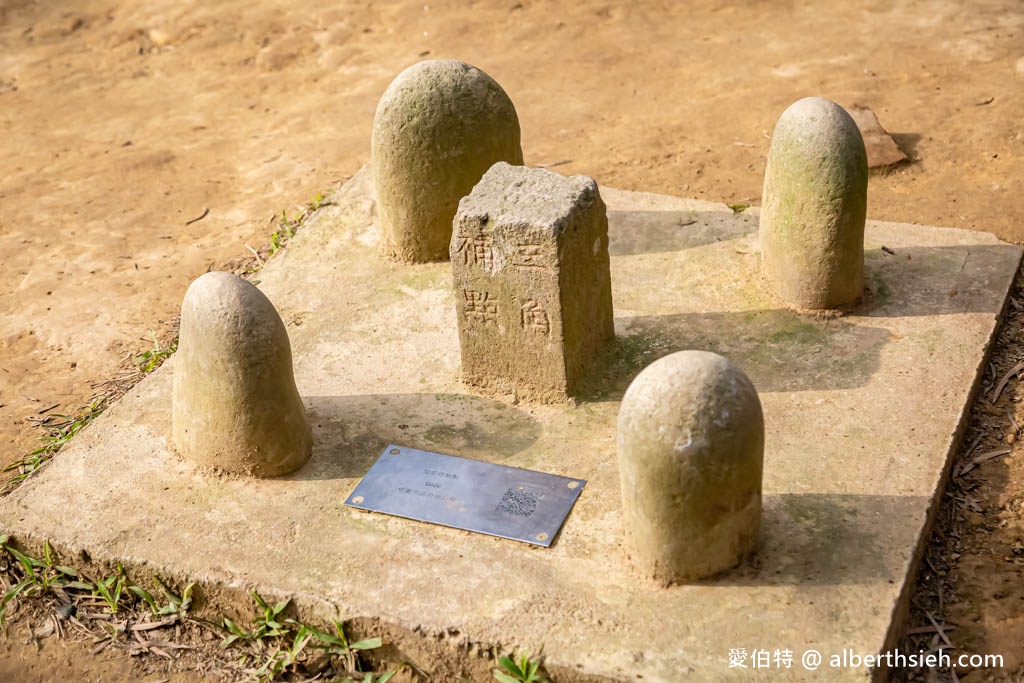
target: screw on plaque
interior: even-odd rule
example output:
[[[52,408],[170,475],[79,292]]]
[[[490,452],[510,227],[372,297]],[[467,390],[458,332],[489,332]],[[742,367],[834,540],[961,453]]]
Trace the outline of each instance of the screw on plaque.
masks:
[[[356,497],[351,500],[352,504],[358,504],[363,503],[364,499],[361,495]]]
[[[567,487],[570,489],[574,489],[578,488],[579,484],[580,483],[575,481],[571,481],[567,483]]]
[[[536,535],[536,540],[540,541],[542,542],[547,540],[548,536],[548,534],[544,533],[540,533]]]
[[[399,448],[393,448],[388,452],[392,455],[397,455],[401,452]]]

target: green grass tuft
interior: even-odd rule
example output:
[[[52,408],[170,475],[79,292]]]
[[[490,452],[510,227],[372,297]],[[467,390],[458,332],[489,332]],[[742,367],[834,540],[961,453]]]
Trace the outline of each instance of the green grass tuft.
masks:
[[[50,432],[40,439],[45,443],[27,455],[7,465],[2,472],[16,472],[0,486],[0,495],[7,493],[40,469],[40,467],[82,430],[103,413],[106,407],[106,397],[102,396],[95,399],[76,416],[61,414],[52,415],[65,421],[51,428]]]
[[[549,683],[549,679],[541,671],[541,656],[534,658],[527,653],[520,653],[517,661],[515,655],[500,656],[498,662],[501,668],[493,671],[493,678],[500,683]]]
[[[155,332],[150,331],[153,343],[153,348],[142,352],[136,356],[136,365],[141,373],[146,374],[157,368],[171,355],[177,350],[178,338],[176,335],[167,347],[161,347],[160,343]]]

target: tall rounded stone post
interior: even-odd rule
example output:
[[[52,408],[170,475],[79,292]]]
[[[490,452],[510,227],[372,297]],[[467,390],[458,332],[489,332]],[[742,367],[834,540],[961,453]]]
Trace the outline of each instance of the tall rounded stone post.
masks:
[[[287,474],[301,467],[312,454],[312,433],[293,377],[290,345],[285,326],[271,302],[257,287],[237,276],[223,272],[210,272],[195,280],[188,289],[182,303],[178,349],[175,356],[172,406],[173,444],[184,458],[201,466],[226,472],[265,477]]]
[[[811,97],[793,103],[780,117],[774,131],[767,161],[760,218],[760,238],[763,269],[770,288],[787,305],[799,310],[841,309],[854,305],[861,299],[864,285],[864,230],[866,214],[868,174],[867,158],[862,137],[854,121],[842,107],[826,99]]]
[[[764,431],[762,411],[756,390],[745,374],[721,355],[702,351],[681,351],[659,359],[643,370],[633,381],[624,395],[619,413],[617,441],[626,545],[633,562],[647,575],[664,584],[699,580],[733,568],[754,553],[760,529]]]
[[[459,203],[492,165],[500,161],[522,166],[519,121],[513,104],[501,87],[482,70],[457,60],[429,60],[415,64],[399,74],[383,94],[376,111],[371,142],[374,179],[385,252],[391,257],[406,263],[448,260],[453,219]]]

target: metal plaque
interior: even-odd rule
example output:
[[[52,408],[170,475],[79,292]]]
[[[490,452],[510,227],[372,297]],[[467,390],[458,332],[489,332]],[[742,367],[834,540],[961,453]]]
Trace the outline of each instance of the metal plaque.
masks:
[[[348,506],[549,547],[586,483],[581,480],[389,444],[345,502]]]

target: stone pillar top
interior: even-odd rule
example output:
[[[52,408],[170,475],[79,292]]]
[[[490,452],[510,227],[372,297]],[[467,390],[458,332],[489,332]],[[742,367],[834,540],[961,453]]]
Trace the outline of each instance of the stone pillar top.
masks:
[[[457,217],[460,222],[472,221],[486,227],[489,218],[499,217],[498,225],[533,232],[548,232],[553,237],[557,237],[569,223],[571,216],[565,208],[591,204],[598,196],[597,182],[585,175],[565,176],[547,170],[514,166],[505,162],[497,162],[483,177],[470,194],[460,200]]]

